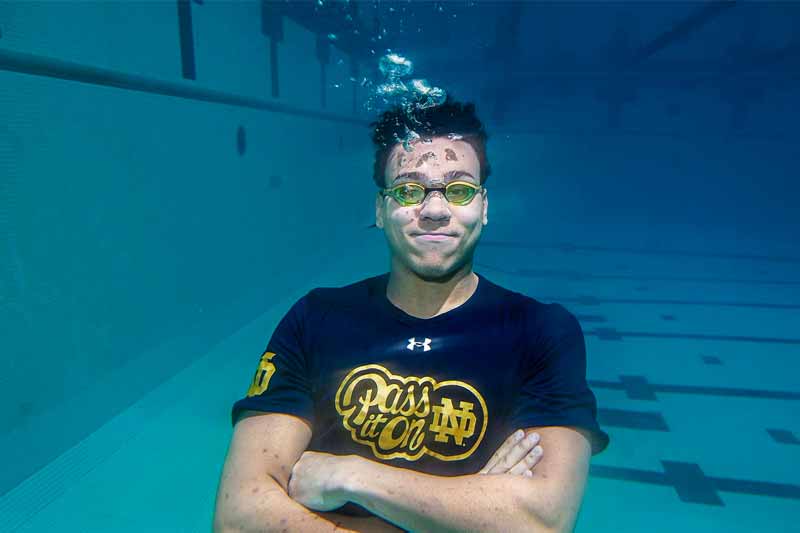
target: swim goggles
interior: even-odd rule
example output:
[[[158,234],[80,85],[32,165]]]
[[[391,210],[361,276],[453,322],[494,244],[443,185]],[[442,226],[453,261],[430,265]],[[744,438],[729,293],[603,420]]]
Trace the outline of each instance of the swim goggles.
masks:
[[[408,182],[400,184],[394,187],[382,189],[379,191],[382,197],[390,196],[396,200],[401,206],[411,206],[421,204],[430,192],[435,190],[444,191],[444,196],[449,203],[460,206],[469,204],[477,192],[481,191],[485,188],[465,181],[453,181],[448,183],[445,187],[437,187],[429,188],[417,182]]]

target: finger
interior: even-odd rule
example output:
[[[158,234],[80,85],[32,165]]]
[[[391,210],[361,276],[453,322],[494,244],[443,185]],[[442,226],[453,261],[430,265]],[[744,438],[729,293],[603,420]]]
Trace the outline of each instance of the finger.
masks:
[[[521,429],[511,434],[503,443],[499,449],[498,449],[479,473],[484,474],[497,464],[501,457],[505,456],[508,451],[524,436],[524,432]]]
[[[508,471],[510,467],[517,463],[532,446],[526,438],[516,439],[511,443],[502,447],[498,451],[485,469],[487,474],[495,474],[504,473]]]
[[[524,438],[511,447],[509,451],[502,457],[498,461],[493,467],[488,470],[488,474],[505,473],[523,459],[530,450],[539,443],[540,437],[538,433],[532,432]]]
[[[532,471],[535,466],[540,460],[543,455],[543,451],[542,447],[537,445],[515,465],[508,471],[509,474],[516,475],[522,475],[528,470]]]

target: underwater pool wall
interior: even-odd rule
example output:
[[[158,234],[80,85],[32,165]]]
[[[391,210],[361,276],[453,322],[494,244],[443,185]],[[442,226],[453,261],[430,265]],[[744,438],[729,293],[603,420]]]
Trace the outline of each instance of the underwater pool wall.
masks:
[[[85,2],[5,3],[0,6],[0,190],[4,194],[0,220],[0,320],[3,342],[0,372],[0,450],[8,459],[0,475],[1,495],[190,363],[216,341],[227,336],[293,290],[375,218],[372,209],[371,151],[361,88],[349,81],[353,59],[333,45],[327,51],[323,89],[317,35],[284,16],[278,44],[263,32],[264,16],[261,3],[181,2]]]

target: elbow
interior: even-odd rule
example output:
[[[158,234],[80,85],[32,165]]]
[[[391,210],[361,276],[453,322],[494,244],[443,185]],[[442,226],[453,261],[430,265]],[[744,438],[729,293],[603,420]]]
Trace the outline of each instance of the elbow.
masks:
[[[556,523],[554,524],[548,525],[544,531],[548,533],[571,533],[572,530],[566,527],[565,527],[563,523]]]
[[[212,533],[229,533],[235,530],[231,525],[226,523],[218,514],[215,514],[212,525]]]
[[[546,533],[572,533],[573,529],[570,526],[570,522],[566,520],[562,512],[561,514],[554,512],[550,513],[544,512],[540,509],[533,512],[528,506],[525,511],[531,524],[531,531]]]
[[[231,529],[226,518],[226,508],[221,506],[218,500],[213,514],[212,523],[212,533],[227,533]]]
[[[573,533],[576,525],[577,519],[578,508],[572,508],[565,506],[557,506],[548,506],[538,509],[535,519],[540,530],[547,533]]]
[[[572,533],[573,529],[571,521],[566,520],[563,515],[558,515],[554,513],[548,514],[540,512],[534,513],[528,510],[528,515],[531,522],[531,531],[546,533]]]
[[[529,531],[540,533],[571,533],[571,531],[558,522],[553,520],[546,520],[539,514],[534,514],[528,513],[528,515],[530,526]]]
[[[241,532],[243,527],[243,516],[234,516],[233,513],[222,510],[218,510],[214,515],[212,525],[212,533],[226,533]]]
[[[537,533],[571,533],[570,523],[565,513],[547,504],[546,500],[538,497],[534,503],[528,498],[521,498],[516,501],[521,514],[525,517],[525,521],[529,524],[528,530]]]
[[[270,526],[263,519],[261,525],[258,529],[254,529],[253,524],[256,523],[259,517],[246,513],[228,513],[226,514],[215,514],[212,525],[212,533],[241,533],[245,531],[264,531],[263,526]]]
[[[536,517],[531,520],[532,524],[530,530],[532,531],[544,533],[570,533],[570,532],[557,524],[552,524],[542,520],[540,517]]]
[[[215,522],[213,529],[213,533],[240,533],[243,531],[241,527],[228,526],[220,525],[218,526]]]
[[[271,510],[280,509],[282,504],[289,498],[271,476],[264,479],[251,480],[243,482],[238,490],[220,491],[212,521],[212,533],[240,533],[244,531],[264,531],[264,526],[269,530],[275,524],[269,524],[272,514]],[[224,498],[219,498],[224,492]]]

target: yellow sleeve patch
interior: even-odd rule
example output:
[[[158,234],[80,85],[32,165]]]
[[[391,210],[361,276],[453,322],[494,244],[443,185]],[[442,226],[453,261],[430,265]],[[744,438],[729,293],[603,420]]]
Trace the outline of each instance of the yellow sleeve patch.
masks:
[[[266,391],[269,385],[270,380],[276,370],[275,366],[271,361],[276,354],[266,350],[262,356],[252,382],[247,392],[247,397],[259,395]]]

